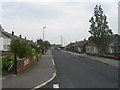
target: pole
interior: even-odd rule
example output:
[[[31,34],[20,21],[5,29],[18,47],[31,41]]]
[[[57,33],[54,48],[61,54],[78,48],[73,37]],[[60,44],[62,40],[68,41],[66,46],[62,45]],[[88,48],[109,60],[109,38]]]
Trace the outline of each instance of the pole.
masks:
[[[63,46],[63,42],[62,37],[61,35],[61,46]]]
[[[43,54],[45,54],[45,49],[44,40],[45,40],[44,29],[47,27],[43,27]]]
[[[43,28],[43,42],[44,40],[44,26]]]
[[[15,52],[14,55],[14,74],[17,74],[17,60]]]

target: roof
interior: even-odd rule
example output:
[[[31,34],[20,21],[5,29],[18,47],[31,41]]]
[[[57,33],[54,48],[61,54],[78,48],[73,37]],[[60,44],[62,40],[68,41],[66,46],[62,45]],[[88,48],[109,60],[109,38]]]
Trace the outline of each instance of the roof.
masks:
[[[30,43],[35,43],[31,40],[27,40],[23,38],[18,37],[20,36],[13,35],[3,30],[1,24],[0,27],[0,32],[3,32],[1,33],[8,37],[12,39],[20,39],[28,41]]]
[[[120,43],[120,35],[116,34],[114,34],[110,36],[110,42],[116,43]],[[86,45],[91,46],[96,46],[94,42],[89,40],[88,44]]]
[[[115,34],[111,36],[111,41],[118,42],[120,43],[120,35],[116,34]]]
[[[83,40],[85,41],[79,41],[74,45],[80,47],[81,47],[87,44],[88,42],[88,40]]]
[[[5,31],[2,31],[2,35],[3,34],[8,37],[12,39],[14,39],[21,38],[15,35],[13,35]]]
[[[76,43],[71,43],[66,46],[66,47],[70,47],[75,46]]]

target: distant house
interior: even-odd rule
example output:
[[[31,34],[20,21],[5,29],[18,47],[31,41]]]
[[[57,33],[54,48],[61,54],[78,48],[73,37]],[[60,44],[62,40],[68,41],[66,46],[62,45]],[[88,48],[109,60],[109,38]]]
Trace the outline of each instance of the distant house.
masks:
[[[86,52],[86,46],[88,42],[88,40],[83,40],[85,41],[77,41],[73,43],[68,44],[65,48],[66,48],[66,50],[77,52]]]
[[[110,54],[120,53],[120,35],[116,34],[110,36],[110,40],[111,40],[109,45],[107,47],[107,53]],[[91,41],[90,40],[86,46],[86,52],[89,53],[98,53],[98,49],[96,45]],[[101,44],[102,44],[102,43],[101,42]]]
[[[75,45],[77,42],[73,43],[71,43],[66,46],[65,45],[65,50],[72,51],[76,50],[75,49]]]
[[[60,44],[51,44],[51,48],[53,49],[62,47],[62,45]]]
[[[79,41],[74,45],[75,47],[75,51],[78,52],[86,52],[86,46],[88,42],[88,40],[83,40],[85,41]]]

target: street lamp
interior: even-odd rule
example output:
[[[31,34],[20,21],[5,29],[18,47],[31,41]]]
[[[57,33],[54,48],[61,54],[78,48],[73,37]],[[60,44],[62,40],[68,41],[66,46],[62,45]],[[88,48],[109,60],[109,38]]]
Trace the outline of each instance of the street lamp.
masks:
[[[47,27],[43,27],[43,54],[45,54],[45,49],[44,40],[45,40],[44,29]]]
[[[45,38],[44,35],[44,29],[47,27],[43,27],[43,42]]]

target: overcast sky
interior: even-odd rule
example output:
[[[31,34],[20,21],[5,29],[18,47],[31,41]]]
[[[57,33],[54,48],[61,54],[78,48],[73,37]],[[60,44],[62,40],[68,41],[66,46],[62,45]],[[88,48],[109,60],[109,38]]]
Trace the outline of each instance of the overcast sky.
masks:
[[[2,25],[5,30],[6,31],[12,33],[10,32],[14,31],[16,35],[20,35],[20,33],[23,37],[27,37],[27,39],[30,39],[35,40],[43,37],[43,28],[44,26],[48,27],[45,29],[45,40],[47,40],[51,42],[52,43],[61,43],[61,35],[63,38],[64,44],[68,44],[70,42],[82,40],[85,38],[87,39],[90,35],[88,31],[89,31],[90,24],[89,21],[94,12],[94,8],[96,4],[98,5],[102,5],[103,10],[105,14],[108,18],[107,18],[109,26],[113,31],[114,33],[118,33],[118,3],[116,2],[72,2],[49,2],[51,3],[45,2],[6,2],[2,3]],[[1,9],[0,11],[1,13]]]

